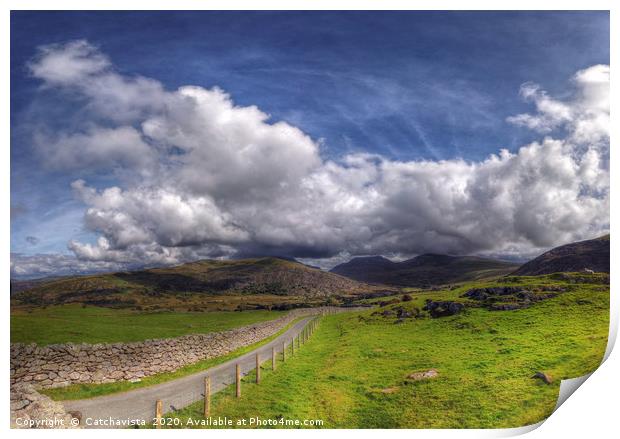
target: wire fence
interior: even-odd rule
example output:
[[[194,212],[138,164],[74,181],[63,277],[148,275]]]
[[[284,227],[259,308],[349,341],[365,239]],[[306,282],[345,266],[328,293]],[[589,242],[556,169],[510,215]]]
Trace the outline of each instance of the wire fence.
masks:
[[[250,355],[240,357],[233,365],[229,364],[224,368],[216,368],[208,373],[203,374],[201,387],[196,386],[187,392],[154,401],[150,419],[158,427],[163,423],[162,419],[165,415],[179,410],[199,401],[204,401],[205,411],[205,416],[213,415],[205,407],[211,407],[210,399],[213,394],[235,384],[236,395],[240,398],[243,378],[254,373],[255,383],[260,384],[260,369],[268,365],[273,371],[278,372],[273,367],[279,360],[286,362],[308,341],[318,326],[320,317],[315,317],[306,321],[304,325],[285,337],[283,341],[277,339],[258,349]],[[210,391],[206,392],[207,385],[205,380],[209,380]]]
[[[296,324],[282,335],[249,353],[200,373],[194,374],[165,383],[156,386],[157,393],[155,400],[138,399],[131,409],[126,408],[128,404],[119,404],[119,408],[109,407],[110,419],[120,422],[143,422],[149,425],[154,425],[159,428],[162,419],[188,406],[200,401],[204,401],[205,411],[205,417],[212,414],[210,400],[213,395],[233,385],[242,392],[242,386],[243,378],[255,372],[261,368],[277,373],[277,368],[293,358],[297,352],[310,338],[317,328],[322,316],[354,310],[354,308],[325,307],[319,314],[312,317],[308,317]],[[260,377],[254,374],[255,383],[259,383]],[[239,397],[243,394],[239,392],[235,392]],[[239,371],[237,375],[237,366]]]

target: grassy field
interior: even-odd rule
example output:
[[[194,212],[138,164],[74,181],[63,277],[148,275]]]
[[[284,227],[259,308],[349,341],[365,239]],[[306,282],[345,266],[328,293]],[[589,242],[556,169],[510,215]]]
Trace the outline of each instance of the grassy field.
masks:
[[[63,305],[27,310],[11,310],[11,342],[34,343],[41,345],[70,342],[83,343],[128,342],[157,338],[166,338],[195,333],[205,333],[222,331],[255,323],[275,319],[285,312],[260,310],[237,312],[228,311],[216,312],[141,312],[129,310],[76,305]]]
[[[225,416],[233,420],[255,416],[264,419],[321,419],[325,428],[487,428],[516,427],[538,422],[548,416],[555,406],[561,379],[580,376],[594,370],[602,359],[607,341],[609,318],[609,288],[603,276],[572,275],[504,279],[504,285],[522,285],[534,289],[544,286],[555,286],[564,289],[557,296],[532,304],[529,308],[509,311],[493,311],[483,308],[468,308],[461,314],[438,318],[409,318],[396,325],[395,317],[385,317],[375,309],[359,313],[347,313],[325,317],[310,342],[303,347],[296,356],[273,372],[268,367],[264,370],[261,384],[255,386],[247,376],[241,399],[235,398],[230,388],[216,395],[212,404],[212,417]],[[461,295],[473,286],[498,286],[499,282],[470,284],[453,290],[426,292],[409,301],[378,308],[380,312],[403,307],[412,310],[421,306],[425,299],[466,301]],[[189,418],[201,419],[202,404],[197,403],[176,413],[183,426]],[[437,378],[415,381],[407,378],[410,373],[435,369],[440,373]],[[550,386],[531,376],[539,370],[554,377]]]

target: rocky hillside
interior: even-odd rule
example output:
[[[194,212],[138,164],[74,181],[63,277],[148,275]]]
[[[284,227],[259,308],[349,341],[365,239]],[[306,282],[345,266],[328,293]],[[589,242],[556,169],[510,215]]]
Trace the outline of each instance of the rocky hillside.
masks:
[[[521,266],[521,267],[513,273],[516,275],[537,275],[548,274],[558,272],[577,272],[587,270],[591,270],[595,272],[610,272],[610,235],[606,235],[595,239],[573,243],[557,247],[543,254]]]
[[[12,297],[17,303],[39,305],[74,303],[82,303],[104,306],[113,306],[117,303],[130,301],[134,303],[161,302],[169,295],[189,299],[202,295],[245,295],[294,296],[314,299],[325,298],[335,295],[353,295],[370,291],[372,287],[344,277],[307,266],[297,262],[274,258],[251,259],[223,261],[205,260],[172,267],[84,276],[67,277],[37,284],[32,288],[17,293]]]
[[[362,282],[368,283],[400,286],[423,287],[490,278],[509,274],[517,268],[518,264],[498,260],[469,256],[455,256],[432,254],[424,254],[411,259],[400,262],[393,262],[381,256],[365,257],[358,257],[332,268],[331,272]]]

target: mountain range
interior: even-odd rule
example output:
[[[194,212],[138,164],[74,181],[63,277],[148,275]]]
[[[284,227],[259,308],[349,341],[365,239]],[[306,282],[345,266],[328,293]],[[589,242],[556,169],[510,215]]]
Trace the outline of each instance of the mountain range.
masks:
[[[381,256],[357,257],[347,262],[334,267],[331,272],[365,283],[415,287],[422,287],[484,279],[506,275],[516,270],[520,264],[498,260],[471,256],[454,256],[435,254],[425,254],[400,262],[394,262]]]
[[[188,309],[221,308],[226,301],[227,310],[233,304],[242,309],[248,302],[255,301],[254,307],[271,306],[301,306],[351,300],[355,297],[392,294],[401,287],[414,287],[425,288],[464,282],[497,278],[507,275],[538,275],[556,272],[572,272],[590,270],[597,272],[609,272],[610,239],[607,235],[596,239],[569,244],[555,248],[522,265],[510,262],[472,256],[455,256],[436,254],[425,254],[400,262],[394,262],[382,256],[357,257],[335,267],[329,272],[288,259],[271,257],[234,260],[202,260],[171,267],[122,272],[11,282],[11,298],[15,304],[40,306],[70,303],[149,309],[161,308],[163,303],[166,307]]]

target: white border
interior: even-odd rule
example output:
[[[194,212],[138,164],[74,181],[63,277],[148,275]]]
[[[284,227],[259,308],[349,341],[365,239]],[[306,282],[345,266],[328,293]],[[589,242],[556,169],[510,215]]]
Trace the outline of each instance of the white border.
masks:
[[[4,309],[4,329],[1,333],[2,344],[3,376],[9,377],[9,296],[8,292],[10,259],[10,194],[8,189],[10,184],[10,81],[8,60],[10,55],[10,10],[97,10],[101,9],[126,10],[275,10],[279,9],[300,10],[340,10],[353,9],[380,10],[384,9],[453,10],[611,10],[611,61],[616,60],[618,32],[618,7],[611,0],[565,1],[537,0],[505,0],[500,3],[482,0],[407,1],[391,0],[359,0],[352,2],[337,0],[290,1],[266,0],[255,2],[240,0],[171,0],[114,0],[85,2],[76,0],[4,0],[0,24],[2,56],[5,62],[1,71],[2,83],[1,92],[2,132],[4,137],[1,179],[3,189],[0,194],[4,211],[1,228],[6,250],[0,254],[3,268],[1,284],[5,286]],[[618,299],[612,291],[610,336],[606,362],[588,379],[588,384],[582,387],[571,397],[545,422],[528,428],[501,430],[353,430],[350,434],[380,436],[387,434],[394,437],[431,437],[435,438],[458,437],[474,438],[507,436],[524,433],[535,428],[529,437],[607,437],[612,431],[616,432],[617,406],[620,389],[620,359],[617,353],[611,351],[618,329]],[[5,378],[2,382],[3,395],[0,402],[4,418],[1,429],[16,437],[43,435],[54,437],[82,435],[84,431],[38,430],[9,430],[9,380]],[[254,437],[269,437],[293,434],[289,430],[271,431],[208,430],[210,431],[183,430],[184,435],[241,437],[250,434]],[[619,186],[617,173],[612,172],[611,223],[617,223],[616,190]],[[168,431],[125,431],[113,432],[120,435],[175,434]],[[618,241],[614,238],[611,242],[611,267],[617,266]],[[612,108],[618,101],[618,88],[612,80]],[[334,437],[342,430],[320,430],[321,436]],[[309,436],[317,434],[318,430],[294,431],[294,435]],[[109,431],[97,431],[89,430],[87,434],[100,437],[110,435]],[[620,127],[612,122],[611,139],[618,138]],[[611,153],[611,169],[618,169],[616,155]],[[612,286],[617,276],[612,270]]]
[[[358,0],[354,1],[340,0],[299,0],[295,1],[271,0],[252,1],[248,0],[178,0],[174,1],[162,0],[122,0],[94,1],[86,2],[78,0],[58,0],[54,1],[38,0],[4,0],[11,10],[68,10],[72,9],[81,10],[608,10],[612,9],[613,1],[609,0],[592,0],[588,1],[570,0],[505,0],[501,2],[495,2],[488,0],[470,0],[466,2],[462,0],[417,0],[413,1],[395,0],[383,0],[379,3],[375,0]]]

